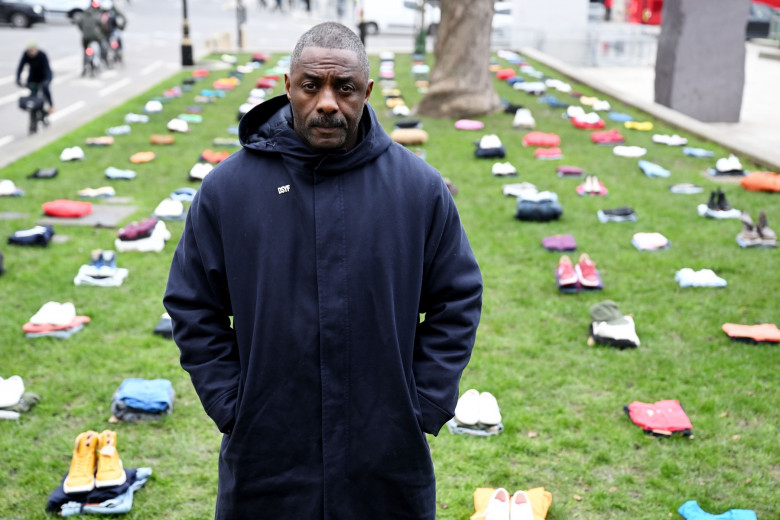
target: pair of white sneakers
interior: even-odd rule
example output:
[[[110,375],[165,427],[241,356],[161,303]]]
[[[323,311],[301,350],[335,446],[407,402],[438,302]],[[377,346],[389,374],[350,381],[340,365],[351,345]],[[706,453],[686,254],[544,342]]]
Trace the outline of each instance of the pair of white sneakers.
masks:
[[[493,164],[492,171],[492,175],[497,176],[513,176],[517,174],[517,170],[510,162],[506,162],[502,163],[498,162]]]
[[[743,167],[738,157],[732,154],[727,158],[721,158],[716,161],[716,170],[719,172],[743,171]]]
[[[601,193],[602,188],[598,179],[597,176],[586,176],[585,180],[583,184],[584,192],[587,193]]]
[[[183,120],[178,118],[174,118],[167,123],[167,129],[172,132],[177,132],[184,133],[189,132],[189,127],[187,122]]]
[[[51,301],[44,304],[30,319],[30,323],[38,325],[46,325],[46,324],[62,326],[70,324],[76,316],[74,304],[69,302],[65,303]]]
[[[461,425],[468,427],[476,427],[480,425],[488,427],[497,425],[501,423],[502,418],[496,398],[489,392],[480,392],[475,389],[469,389],[459,398],[455,410],[455,421]]]
[[[489,501],[485,514],[485,520],[534,520],[532,505],[526,492],[518,490],[510,497],[506,489],[502,488],[498,488],[494,492]]]
[[[84,151],[78,146],[65,148],[60,155],[60,161],[68,161],[83,160],[85,157]]]

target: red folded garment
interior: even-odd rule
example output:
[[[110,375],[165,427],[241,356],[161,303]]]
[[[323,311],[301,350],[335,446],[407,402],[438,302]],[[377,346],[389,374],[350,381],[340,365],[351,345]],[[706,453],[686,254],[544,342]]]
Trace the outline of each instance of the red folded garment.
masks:
[[[599,131],[591,133],[591,138],[592,142],[599,144],[618,144],[623,143],[625,139],[618,130],[614,129],[606,131]]]
[[[257,88],[267,89],[274,88],[275,84],[275,82],[274,81],[269,79],[262,78],[257,80],[256,87]]]
[[[28,322],[23,325],[23,331],[26,333],[35,333],[50,332],[60,330],[66,330],[91,321],[90,317],[86,316],[76,315],[71,322],[65,325],[41,324],[35,324]]]
[[[557,134],[536,131],[528,133],[523,137],[523,146],[559,147],[560,143],[560,138]]]
[[[582,129],[601,129],[605,127],[604,121],[600,119],[597,123],[591,123],[585,122],[576,118],[571,118],[571,121],[574,127]]]
[[[90,202],[68,200],[66,199],[59,199],[42,204],[43,211],[47,216],[66,218],[78,218],[92,213],[93,209]]]
[[[630,419],[648,433],[659,435],[671,435],[675,433],[690,434],[692,430],[692,424],[677,400],[663,400],[652,404],[635,401],[625,407]]]
[[[562,158],[562,150],[557,147],[552,148],[537,148],[534,154],[537,159],[549,159],[549,160]]]
[[[504,68],[506,69],[501,69],[496,72],[496,78],[499,80],[506,80],[514,76],[516,74],[515,73],[514,69],[508,68]]]

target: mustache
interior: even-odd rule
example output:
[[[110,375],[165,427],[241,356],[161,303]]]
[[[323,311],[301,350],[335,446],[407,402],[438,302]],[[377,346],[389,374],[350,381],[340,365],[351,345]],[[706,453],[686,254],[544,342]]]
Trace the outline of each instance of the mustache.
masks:
[[[335,128],[341,128],[346,126],[346,121],[343,120],[337,117],[329,116],[318,116],[310,120],[307,126],[312,127]]]

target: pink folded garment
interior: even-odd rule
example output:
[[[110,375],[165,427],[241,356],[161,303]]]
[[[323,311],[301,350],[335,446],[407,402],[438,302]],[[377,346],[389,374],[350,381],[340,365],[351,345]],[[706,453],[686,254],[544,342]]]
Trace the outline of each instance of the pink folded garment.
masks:
[[[456,121],[454,125],[456,129],[469,130],[480,130],[484,128],[484,124],[480,121],[465,119],[461,119]]]

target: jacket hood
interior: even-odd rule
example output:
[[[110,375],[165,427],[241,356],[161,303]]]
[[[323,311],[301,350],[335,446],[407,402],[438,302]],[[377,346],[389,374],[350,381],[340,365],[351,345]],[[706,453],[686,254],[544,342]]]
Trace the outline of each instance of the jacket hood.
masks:
[[[362,165],[373,160],[385,151],[393,142],[380,125],[373,109],[366,103],[359,125],[360,138],[356,146],[348,151],[341,149],[323,153],[312,150],[294,131],[292,110],[287,96],[282,94],[257,105],[244,115],[239,124],[239,140],[244,148],[256,152],[287,155],[303,162],[317,165],[317,169],[323,173],[339,173]]]

